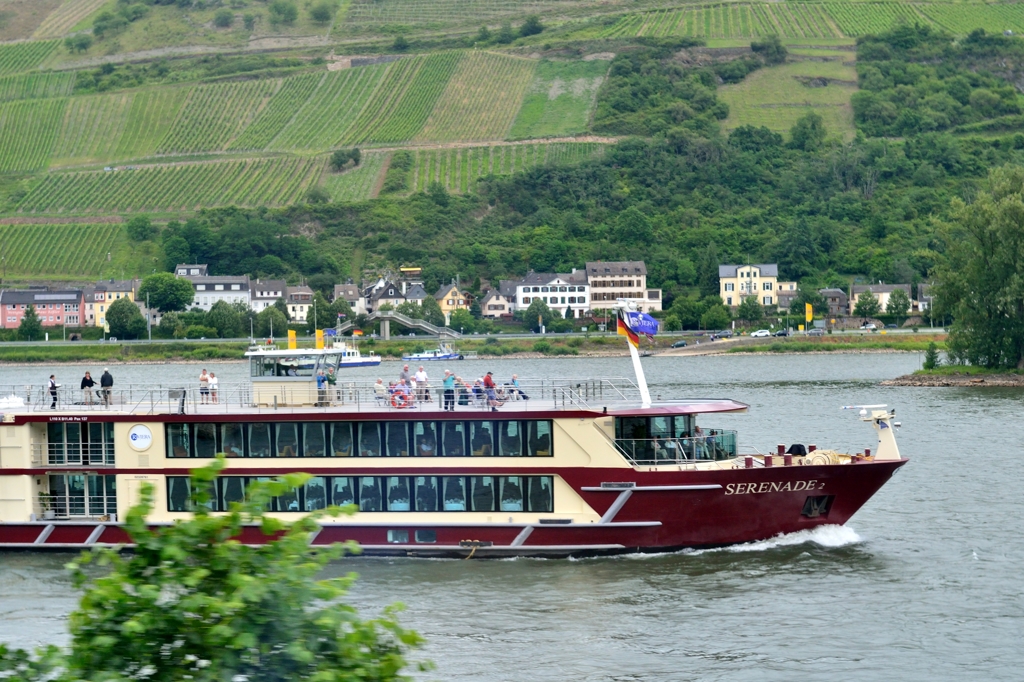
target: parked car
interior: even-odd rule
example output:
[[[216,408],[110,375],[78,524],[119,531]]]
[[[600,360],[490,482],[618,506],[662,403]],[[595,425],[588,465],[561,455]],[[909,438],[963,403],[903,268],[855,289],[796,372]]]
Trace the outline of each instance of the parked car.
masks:
[[[771,332],[767,329],[761,329],[751,333],[750,336],[752,338],[763,338],[771,336]]]
[[[725,330],[715,333],[716,338],[732,338],[733,334],[732,330]]]
[[[890,323],[885,326],[886,329],[897,329],[899,325]]]
[[[688,346],[686,340],[679,340],[671,344],[671,348],[680,348]]]
[[[788,329],[780,329],[774,333],[774,336],[779,337],[786,337],[790,336],[790,333]]]
[[[812,328],[807,333],[808,336],[824,336],[824,330],[817,328]]]
[[[877,326],[873,323],[866,323],[861,325],[860,329],[865,330],[876,330]]]

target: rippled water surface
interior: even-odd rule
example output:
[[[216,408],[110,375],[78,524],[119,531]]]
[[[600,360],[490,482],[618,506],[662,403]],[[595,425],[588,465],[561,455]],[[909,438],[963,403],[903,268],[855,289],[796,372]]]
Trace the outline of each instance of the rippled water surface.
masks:
[[[429,643],[420,655],[436,663],[429,680],[791,680],[795,679],[1018,680],[1024,676],[1024,543],[1018,535],[1024,508],[1024,428],[1021,417],[1024,392],[1016,389],[882,388],[877,382],[916,369],[922,359],[916,355],[814,355],[651,358],[643,360],[654,392],[667,397],[729,397],[751,404],[750,414],[705,419],[705,425],[739,429],[742,443],[766,449],[780,442],[816,442],[820,447],[861,448],[872,445],[872,431],[838,406],[853,403],[889,403],[903,425],[898,442],[911,461],[844,528],[830,527],[733,548],[663,555],[576,560],[487,561],[350,559],[333,568],[361,574],[351,599],[369,613],[396,599],[408,605],[402,621],[424,634]],[[66,641],[64,618],[77,597],[61,567],[70,555],[0,553],[0,640],[22,646]],[[628,359],[590,359],[466,361],[454,364],[465,377],[493,369],[498,376],[586,378],[629,374]],[[198,377],[199,365],[138,365],[114,368],[117,381],[170,383]],[[0,369],[0,384],[42,383],[50,369],[21,367]],[[354,379],[397,375],[399,363],[386,363],[379,368],[352,371]],[[214,365],[223,383],[244,379],[243,365]],[[76,381],[84,368],[59,367],[65,382]]]

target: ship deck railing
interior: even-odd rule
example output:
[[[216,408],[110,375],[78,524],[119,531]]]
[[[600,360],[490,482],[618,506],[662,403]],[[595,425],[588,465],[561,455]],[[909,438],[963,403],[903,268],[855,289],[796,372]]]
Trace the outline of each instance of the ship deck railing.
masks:
[[[20,385],[0,385],[0,412],[6,416],[22,413],[117,413],[134,415],[302,412],[319,409],[331,409],[362,413],[399,412],[442,409],[443,389],[439,380],[430,382],[426,391],[410,392],[415,398],[404,408],[394,406],[390,393],[379,397],[373,381],[341,381],[320,391],[312,381],[281,385],[273,389],[248,382],[220,383],[216,392],[205,391],[196,385],[146,383],[114,386],[106,398],[101,390],[84,391],[74,386],[62,386],[56,389],[56,400],[46,386]],[[608,379],[560,380],[520,380],[518,388],[508,384],[499,385],[496,392],[501,406],[520,411],[589,410],[640,405],[641,398],[637,385],[631,379]],[[468,390],[456,390],[455,410],[459,412],[486,411],[491,409],[485,395]],[[49,454],[40,452],[40,460]]]
[[[614,438],[615,447],[634,465],[661,465],[686,464],[733,459],[737,456],[737,431],[714,429],[714,436],[709,429],[704,436],[693,437],[635,438]]]
[[[66,520],[77,519],[112,520],[116,519],[116,498],[112,496],[75,494],[74,491],[54,494],[38,494],[40,506],[43,512],[41,520]]]

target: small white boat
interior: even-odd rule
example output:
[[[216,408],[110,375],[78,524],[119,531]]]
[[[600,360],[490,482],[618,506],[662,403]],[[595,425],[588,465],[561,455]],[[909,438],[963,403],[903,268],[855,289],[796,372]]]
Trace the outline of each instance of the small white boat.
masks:
[[[413,361],[417,362],[422,361],[455,360],[461,360],[465,358],[464,354],[452,348],[451,344],[445,343],[440,343],[436,349],[422,352],[403,355],[403,361]]]

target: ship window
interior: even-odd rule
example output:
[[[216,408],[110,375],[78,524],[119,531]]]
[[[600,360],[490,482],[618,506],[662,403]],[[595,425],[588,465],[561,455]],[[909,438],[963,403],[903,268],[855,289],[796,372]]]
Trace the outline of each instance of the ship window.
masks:
[[[552,423],[549,421],[529,421],[528,448],[528,456],[552,456],[551,437],[551,431]]]
[[[522,434],[522,426],[520,422],[514,421],[496,422],[499,448],[498,453],[499,456],[522,456],[523,441]]]
[[[443,491],[443,511],[466,511],[465,477],[449,476],[442,478]]]
[[[361,456],[374,457],[382,455],[381,440],[381,435],[380,431],[382,427],[381,423],[368,422],[358,424],[359,434],[359,453]]]
[[[406,530],[387,530],[387,539],[388,543],[401,544],[407,544],[409,541],[409,532]]]
[[[471,492],[471,511],[493,511],[495,495],[494,488],[494,478],[485,476],[483,477],[474,477],[470,478]]]
[[[194,456],[202,458],[211,458],[215,456],[217,451],[216,440],[216,425],[203,423],[204,424],[194,424],[194,438],[193,440],[195,448]]]
[[[268,423],[249,424],[248,434],[249,456],[260,458],[270,457],[272,453],[270,426]]]
[[[64,424],[58,423],[47,423],[47,429],[48,451],[48,463],[52,465],[65,463],[64,434]]]
[[[443,455],[451,457],[465,456],[466,452],[465,438],[466,434],[465,423],[460,421],[447,421],[443,423]]]
[[[330,425],[331,433],[331,448],[330,453],[337,457],[347,457],[352,455],[352,446],[353,442],[352,435],[352,423],[335,423]]]
[[[435,456],[437,453],[437,447],[436,428],[434,422],[414,422],[413,427],[415,454],[418,456]]]
[[[355,503],[353,480],[351,477],[332,477],[330,486],[331,496],[331,504],[339,506],[350,505]]]
[[[298,431],[297,424],[293,423],[286,423],[282,422],[275,425],[276,437],[276,445],[278,457],[295,457],[299,451],[298,442]]]
[[[325,509],[327,504],[325,481],[325,477],[312,477],[306,483],[304,487],[304,511],[311,511]]]
[[[167,477],[168,491],[168,510],[182,512],[190,510],[190,502],[191,496],[190,485],[191,483],[188,477]]]
[[[437,477],[431,476],[424,477],[415,477],[415,511],[431,512],[438,511],[438,498]]]
[[[527,478],[528,490],[527,500],[528,504],[528,511],[533,512],[553,512],[552,477],[543,476],[545,477],[531,477]]]
[[[523,502],[522,477],[498,477],[500,493],[500,511],[523,511]]]
[[[408,429],[408,422],[388,422],[386,426],[387,444],[387,455],[393,457],[403,457],[410,456],[410,451]]]
[[[298,495],[298,489],[291,489],[276,498],[276,511],[283,512],[296,512],[300,511]]]
[[[325,430],[328,425],[321,423],[305,423],[302,425],[303,435],[303,453],[305,457],[326,457],[326,449]]]
[[[669,438],[673,436],[672,421],[672,417],[653,417],[651,420],[651,426],[650,433],[652,438]]]
[[[190,449],[190,441],[188,424],[168,424],[166,429],[167,453],[167,458],[185,458],[189,457]]]
[[[470,423],[470,449],[473,456],[490,456],[493,452],[493,427],[491,422],[487,421],[474,421]]]
[[[380,480],[374,477],[361,477],[359,480],[359,511],[372,512],[382,511],[382,497],[380,489]]]
[[[228,457],[243,457],[244,452],[242,430],[242,424],[238,423],[229,423],[220,425],[221,451]]]
[[[386,477],[387,502],[387,511],[411,511],[411,500],[408,477]]]
[[[437,541],[436,531],[432,530],[415,530],[415,542],[420,543],[431,544]]]
[[[82,429],[81,424],[69,423],[65,425],[66,431],[66,453],[68,462],[81,462],[82,458],[81,444],[82,436]]]
[[[221,495],[220,510],[230,510],[230,504],[234,502],[243,502],[245,493],[245,479],[241,477],[230,476],[223,479],[220,487]]]

